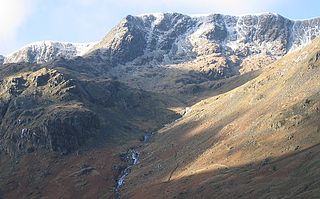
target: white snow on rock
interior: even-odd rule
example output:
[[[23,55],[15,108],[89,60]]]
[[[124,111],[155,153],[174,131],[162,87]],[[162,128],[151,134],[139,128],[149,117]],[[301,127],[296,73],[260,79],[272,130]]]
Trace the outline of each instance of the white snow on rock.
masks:
[[[218,27],[226,31],[226,38],[217,43],[230,48],[234,51],[248,49],[254,53],[270,53],[275,56],[280,56],[287,52],[301,47],[307,44],[314,38],[320,35],[320,18],[294,21],[277,14],[267,12],[267,13],[250,14],[235,16],[216,14],[192,15],[180,15],[177,13],[159,13],[140,15],[136,16],[146,23],[146,19],[154,18],[150,29],[145,31],[148,32],[146,41],[147,45],[146,53],[151,50],[151,41],[153,41],[153,37],[157,38],[157,46],[166,38],[166,34],[172,37],[171,33],[178,26],[188,26],[188,29],[181,35],[176,35],[175,41],[173,46],[177,49],[178,54],[182,52],[189,51],[193,48],[192,51],[200,51],[196,48],[205,48],[206,42],[212,43],[206,34]],[[164,31],[155,28],[163,21],[168,24],[173,24],[170,30]],[[272,27],[279,32],[273,34],[278,34],[277,38],[271,38],[275,35],[270,34]],[[181,23],[187,18],[191,18],[190,23],[194,22],[194,25]],[[285,45],[282,43],[287,43],[286,49],[280,49],[279,45]],[[265,29],[270,29],[269,35],[266,35]]]
[[[39,64],[54,60],[55,58],[62,57],[68,59],[74,58],[74,57],[83,55],[96,43],[69,43],[65,42],[47,41],[38,41],[40,42],[35,42],[27,45],[16,51],[10,54],[4,59],[4,63],[16,63],[20,62],[37,63]]]
[[[77,56],[82,56],[94,50],[99,49],[102,53],[98,54],[103,58],[110,59],[110,57],[125,62],[128,55],[132,55],[132,60],[138,57],[152,58],[153,57],[163,57],[162,62],[168,64],[176,63],[173,60],[187,61],[200,56],[205,56],[214,53],[221,53],[227,56],[233,54],[245,59],[246,57],[264,54],[276,58],[280,57],[288,52],[302,47],[310,42],[311,40],[320,35],[320,18],[294,21],[273,13],[266,13],[250,14],[235,16],[219,14],[191,15],[190,16],[177,13],[153,13],[134,16],[128,18],[136,20],[122,20],[113,30],[112,34],[108,35],[106,43],[102,38],[101,42],[82,44],[78,44],[61,42],[43,41],[30,44],[9,55],[4,59],[4,63],[15,63],[19,62],[40,63],[48,62],[60,57],[71,59]],[[134,41],[133,35],[137,35],[128,32],[131,29],[137,31],[143,36]],[[140,51],[137,55],[133,55],[135,50]],[[130,52],[125,52],[128,48]],[[124,57],[120,57],[123,53]]]

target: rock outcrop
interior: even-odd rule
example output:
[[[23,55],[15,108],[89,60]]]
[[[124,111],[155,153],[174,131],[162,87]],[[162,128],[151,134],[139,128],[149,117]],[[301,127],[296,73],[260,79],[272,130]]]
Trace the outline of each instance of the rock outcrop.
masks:
[[[142,133],[143,129],[154,128],[172,117],[176,117],[174,113],[164,109],[163,104],[155,97],[143,91],[138,91],[127,87],[119,83],[106,79],[102,80],[98,80],[74,78],[70,75],[54,69],[41,68],[33,72],[25,72],[7,76],[0,83],[0,142],[1,150],[11,155],[14,155],[41,149],[63,153],[68,153],[76,150],[84,146],[95,145],[100,142],[108,143],[124,137],[130,137],[139,132]],[[149,117],[156,118],[149,121],[145,127],[135,127],[135,121],[144,120]],[[164,119],[165,114],[168,118]]]
[[[76,96],[79,91],[75,81],[67,78],[61,73],[55,70],[47,69],[44,68],[35,72],[25,73],[5,78],[0,87],[0,95],[1,105],[0,110],[1,126],[1,146],[3,150],[12,155],[22,151],[31,152],[36,149],[42,148],[54,151],[67,152],[73,151],[86,143],[86,140],[93,136],[95,132],[99,127],[99,119],[96,114],[80,103],[70,103],[73,99],[77,100]]]

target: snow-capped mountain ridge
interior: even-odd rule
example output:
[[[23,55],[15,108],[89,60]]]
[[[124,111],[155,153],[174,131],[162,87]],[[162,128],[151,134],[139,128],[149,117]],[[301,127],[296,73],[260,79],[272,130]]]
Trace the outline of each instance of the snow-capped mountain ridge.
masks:
[[[314,38],[320,34],[320,18],[294,21],[273,13],[263,13],[234,16],[219,14],[194,15],[190,16],[177,13],[155,13],[135,16],[128,15],[99,42],[91,44],[73,44],[57,42],[51,42],[47,46],[45,42],[32,44],[13,53],[5,59],[5,63],[22,62],[43,63],[61,57],[71,59],[76,56],[98,56],[100,60],[113,65],[123,64],[134,61],[134,64],[142,64],[153,62],[167,64],[186,61],[203,59],[209,56],[218,56],[226,58],[218,67],[225,65],[232,67],[242,68],[241,64],[251,57],[268,57],[268,60],[274,60],[284,55],[288,52],[301,47],[308,43]],[[209,62],[216,62],[210,58]]]
[[[290,51],[297,49],[305,45],[320,34],[320,18],[308,20],[298,21],[291,20],[277,14],[267,13],[263,13],[256,15],[250,15],[236,16],[217,14],[198,17],[192,17],[187,15],[176,13],[158,13],[136,16],[127,16],[102,39],[86,56],[97,57],[112,66],[122,65],[126,65],[132,70],[132,65],[140,66],[138,70],[142,69],[148,71],[148,66],[154,66],[158,65],[165,68],[175,65],[184,64],[186,67],[180,70],[194,70],[206,74],[209,79],[219,79],[241,74],[264,67],[283,56]],[[123,74],[127,69],[123,68],[115,71],[114,75]],[[195,68],[190,68],[190,63]]]
[[[128,16],[115,27],[93,50],[106,49],[110,49],[112,56],[106,55],[107,59],[119,60],[127,62],[132,60],[140,56],[148,54],[160,53],[165,57],[170,57],[174,59],[180,59],[184,57],[195,57],[214,52],[217,53],[227,52],[242,57],[247,57],[251,55],[264,54],[268,54],[274,57],[282,56],[291,50],[298,48],[306,44],[320,34],[320,18],[310,20],[300,21],[295,21],[282,17],[281,15],[269,13],[263,13],[256,15],[230,16],[231,15],[214,14],[206,16],[194,17],[177,13],[158,13],[136,16]],[[109,48],[115,44],[118,46],[125,45],[121,52],[126,51],[126,55],[131,53],[126,50],[135,51],[135,55],[129,59],[125,56],[117,57],[117,49]],[[130,45],[134,43],[137,48],[131,50]],[[122,36],[117,35],[121,31]]]
[[[274,41],[269,40],[283,39],[287,39],[287,41],[281,41],[286,43],[286,52],[288,51],[304,45],[311,41],[313,38],[319,35],[320,30],[319,26],[320,22],[319,18],[304,20],[291,20],[281,16],[282,15],[271,13],[264,13],[234,16],[218,14],[198,15],[190,17],[186,15],[182,15],[177,13],[165,13],[161,14],[157,13],[158,14],[149,14],[136,16],[146,23],[151,18],[155,19],[153,23],[151,23],[152,31],[154,31],[154,27],[161,23],[165,18],[166,16],[173,19],[180,16],[180,20],[177,21],[177,24],[181,23],[183,19],[189,19],[190,23],[195,24],[189,30],[185,31],[190,34],[183,38],[187,39],[199,37],[197,39],[205,38],[207,32],[212,31],[216,32],[215,36],[225,37],[223,38],[212,38],[212,39],[221,41],[223,45],[230,47],[234,50],[241,48],[244,43],[255,43],[255,46],[252,45],[247,47],[255,47],[259,46],[261,51],[261,49],[265,50],[272,46],[267,44]],[[276,37],[284,36],[288,38],[270,38],[270,36],[274,36],[271,31],[278,31]],[[153,33],[149,33],[149,35],[157,35]],[[270,29],[272,28],[277,28],[274,30]],[[267,35],[263,33],[270,33]]]
[[[85,54],[95,43],[73,43],[53,41],[39,41],[29,44],[14,52],[10,54],[4,59],[4,63],[30,62],[31,63],[44,63],[53,60],[59,57],[64,57],[62,58],[70,59],[77,56],[81,56]]]

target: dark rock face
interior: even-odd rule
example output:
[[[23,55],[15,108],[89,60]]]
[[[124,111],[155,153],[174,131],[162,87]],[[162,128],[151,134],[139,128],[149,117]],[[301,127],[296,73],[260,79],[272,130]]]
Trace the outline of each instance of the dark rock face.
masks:
[[[262,15],[262,16],[255,19],[253,19],[256,23],[251,25],[253,26],[256,25],[257,27],[255,35],[252,41],[265,42],[263,41],[270,42],[277,40],[284,41],[288,41],[289,36],[291,27],[293,24],[293,22],[281,16],[277,15]],[[249,33],[254,34],[253,30],[252,29]],[[252,21],[252,19],[248,19],[250,20],[248,21]],[[242,23],[246,23],[245,21]]]
[[[120,40],[119,42],[119,46],[116,47],[118,48],[112,48],[110,52],[111,60],[112,64],[122,64],[128,61],[131,61],[137,57],[142,55],[144,49],[146,45],[145,36],[143,30],[143,25],[140,20],[139,20],[132,16],[127,16],[125,20],[121,22],[120,28],[126,31],[123,36]]]
[[[292,31],[292,37],[295,38],[299,38],[299,36],[302,39],[292,39],[292,46],[299,46],[305,42],[309,42],[320,34],[318,34],[319,30],[320,18],[316,18],[314,19],[307,20],[301,21],[297,21],[293,24]],[[309,37],[301,37],[303,35],[309,35]]]
[[[145,25],[140,22],[142,21],[130,15],[121,21],[119,25],[113,28],[110,33],[108,33],[106,37],[102,39],[102,41],[96,45],[90,54],[91,57],[96,56],[101,57],[102,60],[108,62],[112,65],[123,64],[134,59],[139,56],[143,55],[143,51],[146,45],[144,28],[142,27]],[[101,48],[103,46],[106,48]]]
[[[29,128],[23,128],[20,126],[30,126],[23,121],[18,120],[17,130],[12,129],[15,133],[8,133],[4,136],[3,149],[11,155],[23,152],[31,152],[38,149],[46,149],[52,151],[57,151],[63,153],[72,152],[87,143],[88,139],[94,137],[94,133],[99,126],[99,121],[96,115],[92,112],[88,110],[80,110],[67,111],[57,111],[48,115],[42,115],[46,118],[37,124],[38,126],[32,126]]]
[[[100,126],[99,119],[96,114],[89,110],[81,110],[78,109],[74,110],[68,110],[58,111],[51,113],[42,125],[43,133],[49,135],[50,140],[45,140],[45,142],[50,144],[49,148],[53,151],[63,151],[68,152],[73,151],[84,145],[87,141],[89,139],[93,137],[95,132]]]
[[[154,44],[155,45],[150,44],[148,50],[163,50],[167,53],[168,53],[175,48],[175,40],[184,34],[194,25],[195,25],[195,21],[191,19],[191,17],[180,14],[174,13],[172,14],[164,14],[162,21],[161,20],[158,24],[151,24],[150,27],[149,38]],[[155,21],[151,22],[155,23]]]
[[[8,78],[4,80],[0,87],[3,94],[0,97],[1,104],[0,108],[1,118],[0,132],[2,149],[12,155],[20,151],[32,152],[33,150],[41,148],[54,151],[69,152],[84,144],[86,139],[93,136],[96,129],[99,128],[99,120],[95,114],[80,104],[69,104],[66,102],[76,98],[72,92],[76,88],[76,84],[62,74],[54,70],[43,69],[35,72]]]
[[[223,41],[227,38],[228,34],[229,34],[227,28],[225,24],[223,15],[217,14],[216,15],[212,15],[212,17],[210,17],[209,22],[213,24],[212,29],[209,29],[205,35],[210,41],[222,42]]]

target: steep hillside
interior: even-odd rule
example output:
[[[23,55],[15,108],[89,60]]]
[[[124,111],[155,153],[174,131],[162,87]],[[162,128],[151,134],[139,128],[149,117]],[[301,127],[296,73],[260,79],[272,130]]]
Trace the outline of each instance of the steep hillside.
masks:
[[[201,101],[193,106],[191,111],[182,118],[160,130],[147,147],[141,148],[141,163],[133,168],[123,191],[123,198],[268,198],[319,198],[320,176],[319,165],[320,139],[320,85],[319,81],[320,73],[320,40],[318,39],[310,45],[300,50],[290,53],[264,70],[260,76],[233,90]]]

